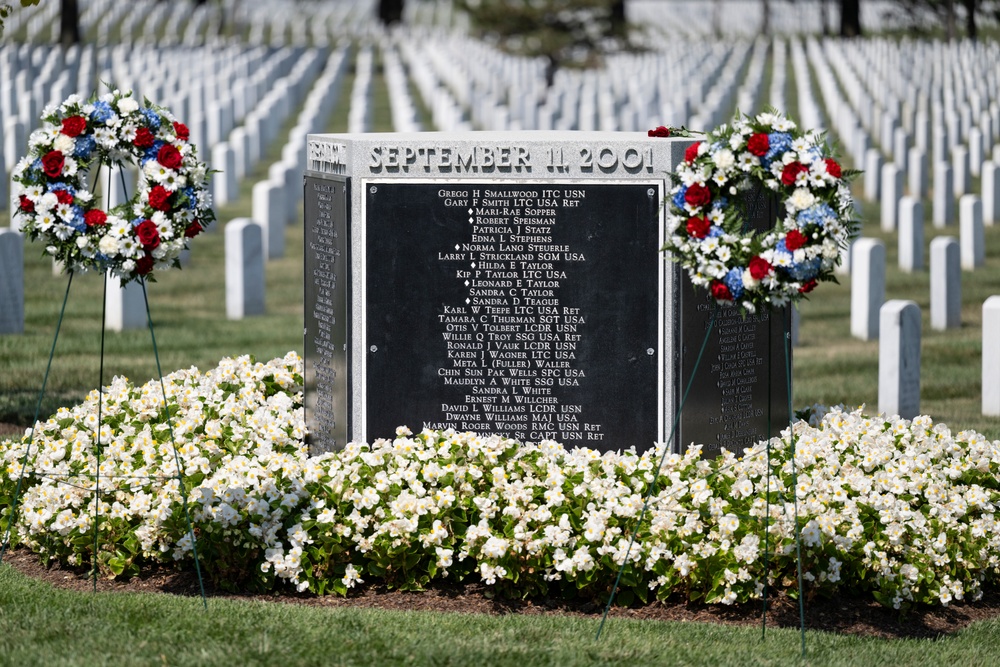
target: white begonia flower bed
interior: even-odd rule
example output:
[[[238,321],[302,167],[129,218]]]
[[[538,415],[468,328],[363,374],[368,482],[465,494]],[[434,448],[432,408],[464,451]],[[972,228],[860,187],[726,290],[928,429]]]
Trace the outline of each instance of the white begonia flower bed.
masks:
[[[984,583],[997,581],[1000,542],[995,516],[1000,444],[973,432],[955,433],[923,416],[913,420],[865,416],[862,410],[814,409],[810,422],[796,422],[794,476],[788,433],[744,452],[702,461],[698,447],[664,457],[656,490],[630,551],[628,545],[662,451],[606,453],[544,441],[536,444],[466,433],[398,430],[397,436],[310,458],[304,445],[300,358],[293,353],[264,364],[229,358],[205,375],[192,368],[166,377],[173,429],[203,570],[220,585],[266,590],[283,579],[300,590],[345,593],[357,584],[379,582],[416,590],[436,578],[476,578],[509,594],[558,593],[561,586],[604,597],[623,562],[623,600],[680,594],[728,605],[761,596],[766,562],[772,588],[795,580],[795,492],[805,584],[809,589],[870,591],[881,603],[898,608],[914,602],[941,603],[980,597]],[[108,574],[134,574],[150,560],[189,562],[191,554],[159,381],[138,388],[117,377],[104,392],[100,492],[100,565]],[[37,427],[18,515],[16,538],[45,556],[80,565],[91,562],[97,391],[78,407],[61,411]],[[28,438],[0,443],[0,497],[12,498]],[[1,508],[0,517],[5,526],[10,507]]]

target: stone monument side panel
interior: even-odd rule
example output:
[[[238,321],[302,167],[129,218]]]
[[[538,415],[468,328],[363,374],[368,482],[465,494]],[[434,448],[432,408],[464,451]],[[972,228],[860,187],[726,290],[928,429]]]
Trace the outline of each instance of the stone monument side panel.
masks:
[[[348,349],[350,277],[350,244],[348,236],[350,201],[350,178],[306,176],[304,180],[304,209],[305,229],[304,252],[304,347],[305,411],[310,449],[314,452],[330,451],[345,446],[349,436],[349,399],[350,383]]]

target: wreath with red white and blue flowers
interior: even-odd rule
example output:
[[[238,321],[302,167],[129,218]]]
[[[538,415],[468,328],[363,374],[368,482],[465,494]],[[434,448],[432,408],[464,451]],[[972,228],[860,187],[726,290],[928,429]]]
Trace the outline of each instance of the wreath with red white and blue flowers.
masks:
[[[167,110],[146,101],[140,104],[129,91],[115,91],[87,101],[75,94],[56,107],[47,108],[42,115],[43,126],[29,136],[29,153],[12,170],[15,221],[31,240],[42,239],[47,253],[63,264],[65,271],[92,269],[117,275],[123,283],[152,276],[154,270],[180,266],[179,256],[189,243],[215,219],[208,190],[209,169],[197,159],[195,147],[188,143],[189,130]],[[104,211],[93,191],[110,184],[98,183],[97,171],[90,177],[91,166],[123,166],[128,163],[138,165],[138,184],[133,198]]]
[[[833,271],[857,228],[849,182],[858,172],[842,169],[821,137],[799,130],[794,122],[772,109],[751,118],[743,115],[707,134],[704,140],[688,146],[683,160],[672,175],[675,184],[667,201],[667,239],[663,249],[684,268],[695,286],[708,288],[712,298],[721,305],[736,306],[749,313],[798,301],[824,281],[835,281]],[[773,229],[763,231],[750,229],[739,207],[740,199],[759,188],[774,193],[778,203],[778,219]]]

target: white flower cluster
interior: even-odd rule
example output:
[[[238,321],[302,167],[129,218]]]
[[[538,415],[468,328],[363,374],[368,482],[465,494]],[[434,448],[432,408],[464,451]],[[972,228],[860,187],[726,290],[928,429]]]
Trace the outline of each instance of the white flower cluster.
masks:
[[[996,521],[1000,444],[973,432],[953,433],[924,416],[910,421],[836,409],[815,409],[810,420],[794,423],[794,460],[790,457],[792,430],[743,452],[703,461],[698,446],[677,454],[567,450],[556,442],[525,443],[470,433],[398,430],[396,437],[312,457],[303,446],[299,358],[293,354],[259,365],[246,358],[227,360],[204,376],[193,369],[165,377],[173,417],[172,428],[203,569],[220,583],[265,588],[282,579],[300,590],[342,593],[366,580],[417,589],[435,578],[476,578],[521,596],[566,587],[603,595],[624,564],[624,590],[643,599],[682,591],[728,605],[759,596],[766,576],[774,587],[796,579],[796,511],[806,585],[821,590],[869,590],[882,604],[947,603],[981,596],[983,584],[998,580],[1000,534]],[[137,388],[118,378],[105,391],[101,426],[100,535],[102,568],[133,573],[148,559],[188,560],[193,552],[183,515],[173,449],[158,382]],[[50,558],[85,564],[92,549],[97,391],[78,408],[62,411],[37,427],[16,529],[18,539]],[[0,443],[0,496],[11,497],[29,439]],[[646,513],[642,504],[655,477],[658,482]]]

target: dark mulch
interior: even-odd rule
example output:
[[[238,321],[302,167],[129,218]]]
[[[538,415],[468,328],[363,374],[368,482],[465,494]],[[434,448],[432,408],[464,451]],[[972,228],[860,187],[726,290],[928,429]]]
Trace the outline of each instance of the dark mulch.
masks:
[[[346,598],[295,593],[286,589],[279,593],[262,595],[239,595],[209,589],[206,594],[212,598],[250,600],[333,608],[344,607],[488,614],[558,615],[599,618],[605,609],[603,601],[567,601],[551,599],[521,600],[489,599],[482,584],[437,584],[428,590],[418,593],[393,591],[377,586],[366,587]],[[942,607],[921,607],[904,614],[880,606],[869,598],[846,596],[830,599],[818,598],[805,603],[805,624],[808,629],[860,636],[887,638],[936,638],[955,633],[975,621],[1000,616],[1000,594],[990,591],[981,601]],[[729,607],[690,603],[680,599],[628,608],[613,607],[611,617],[697,622],[760,627],[762,621],[760,603]],[[139,592],[194,596],[200,595],[196,576],[192,571],[177,572],[163,567],[127,581],[98,579],[98,591]],[[43,566],[36,555],[24,549],[17,549],[4,555],[4,561],[27,576],[44,581],[60,588],[84,591],[91,591],[94,583],[85,570]],[[799,610],[797,602],[785,596],[773,596],[767,616],[767,627],[799,628]]]

